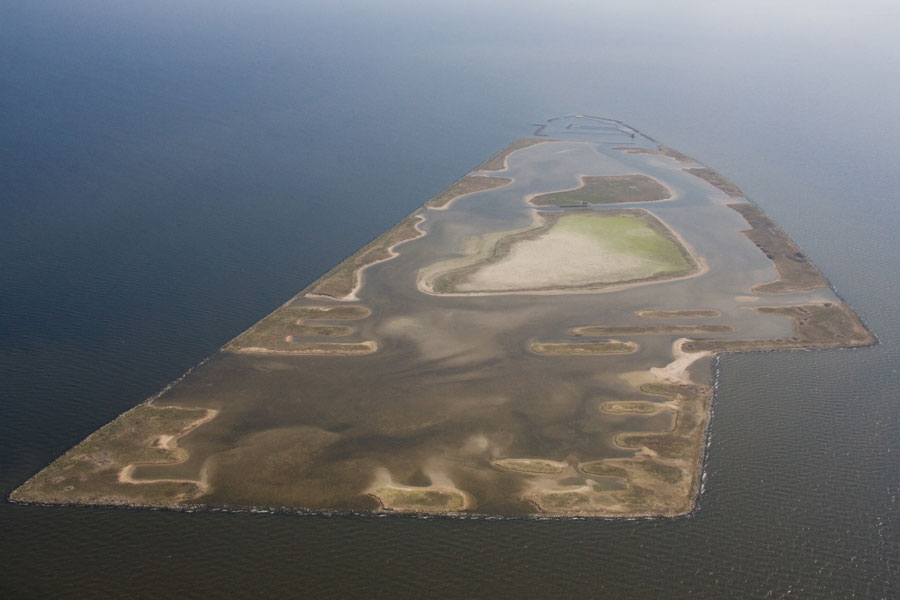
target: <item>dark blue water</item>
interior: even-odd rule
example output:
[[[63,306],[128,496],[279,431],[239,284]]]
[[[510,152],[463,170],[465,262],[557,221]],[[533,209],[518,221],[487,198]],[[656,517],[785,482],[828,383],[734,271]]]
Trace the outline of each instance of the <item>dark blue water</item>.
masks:
[[[891,598],[900,596],[900,243],[900,146],[899,9],[887,3],[728,3],[518,3],[375,3],[211,2],[5,2],[0,10],[0,482],[4,495],[99,426],[155,392],[493,152],[548,117],[577,112],[618,118],[718,169],[740,186],[798,241],[883,341],[873,349],[723,357],[705,491],[696,517],[654,521],[483,521],[160,512],[0,505],[0,592],[5,597],[162,597],[279,596],[318,597],[707,597]]]

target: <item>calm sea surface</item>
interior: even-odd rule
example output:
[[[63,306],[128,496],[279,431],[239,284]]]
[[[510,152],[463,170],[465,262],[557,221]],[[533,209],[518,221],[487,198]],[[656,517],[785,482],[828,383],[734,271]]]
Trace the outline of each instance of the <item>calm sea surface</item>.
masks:
[[[495,151],[549,117],[577,112],[618,118],[718,169],[746,191],[804,248],[881,339],[881,345],[863,350],[740,355],[721,358],[706,482],[697,515],[679,520],[605,521],[472,520],[163,512],[0,505],[0,595],[6,598],[331,597],[900,598],[900,147],[900,9],[886,2],[735,3],[593,2],[566,6],[545,2],[342,3],[340,10],[319,2],[4,1],[0,18],[0,484],[4,495],[95,429],[152,394]]]

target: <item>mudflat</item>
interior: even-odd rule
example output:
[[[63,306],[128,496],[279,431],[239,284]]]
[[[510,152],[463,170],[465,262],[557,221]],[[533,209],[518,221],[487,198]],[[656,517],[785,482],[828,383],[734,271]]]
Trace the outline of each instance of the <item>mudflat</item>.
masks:
[[[9,498],[15,502],[197,509],[264,507],[296,511],[605,517],[670,517],[692,513],[699,498],[713,390],[710,365],[719,352],[862,347],[877,340],[800,248],[730,181],[681,152],[658,144],[622,122],[574,114],[552,119],[531,137],[514,141],[272,312],[172,385],[98,430],[15,490]]]

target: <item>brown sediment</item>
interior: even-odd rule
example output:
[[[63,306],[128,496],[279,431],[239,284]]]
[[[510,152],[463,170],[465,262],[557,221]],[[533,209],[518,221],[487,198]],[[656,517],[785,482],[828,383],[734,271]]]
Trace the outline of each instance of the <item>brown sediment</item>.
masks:
[[[791,318],[794,323],[794,336],[787,338],[760,340],[688,340],[681,347],[684,352],[729,352],[762,351],[793,349],[821,349],[859,347],[873,345],[877,340],[850,307],[844,303],[824,303],[789,306],[755,307],[751,309],[764,314],[771,314]]]
[[[321,296],[344,300],[355,299],[355,293],[361,283],[361,271],[371,265],[388,260],[396,256],[394,248],[402,243],[424,236],[425,232],[418,227],[424,220],[424,216],[413,214],[402,220],[386,232],[349,257],[302,292],[310,296]]]
[[[13,492],[10,496],[11,501],[48,504],[97,504],[143,506],[170,506],[193,499],[209,491],[203,472],[198,480],[167,478],[145,480],[133,477],[133,470],[139,466],[183,464],[190,456],[176,442],[197,428],[216,417],[218,410],[201,408],[159,407],[144,403],[130,410],[95,432]]]
[[[575,356],[580,355],[625,354],[637,352],[638,346],[635,342],[625,342],[614,340],[603,341],[578,343],[560,342],[535,342],[530,345],[529,349],[533,352],[538,354]]]
[[[754,203],[728,203],[727,206],[741,214],[752,228],[741,232],[753,242],[774,264],[779,274],[778,279],[772,282],[755,285],[750,291],[759,294],[775,294],[810,290],[828,287],[828,281],[824,276],[783,230],[770,220],[763,210]]]
[[[475,169],[477,171],[504,171],[507,167],[507,157],[514,152],[534,145],[548,142],[553,140],[530,138],[522,138],[516,140],[506,147],[494,154]]]
[[[344,337],[353,333],[354,329],[350,326],[334,324],[307,324],[311,322],[336,322],[360,320],[369,316],[371,312],[368,308],[359,305],[297,306],[289,304],[278,309],[224,346],[225,351],[240,352],[249,348],[264,349],[272,352],[298,350],[297,344],[294,340],[298,337]]]
[[[744,196],[743,192],[736,186],[727,179],[715,171],[705,167],[700,168],[685,168],[683,170],[706,181],[729,196],[734,197],[740,197]]]
[[[457,181],[445,190],[427,202],[426,206],[431,209],[442,210],[446,210],[453,201],[464,196],[481,192],[501,188],[515,181],[511,178],[495,177],[472,175],[470,174]]]
[[[629,175],[601,176],[582,175],[580,188],[569,190],[542,194],[528,198],[529,203],[535,206],[578,206],[582,205],[651,202],[671,199],[674,194],[669,188],[649,176],[638,174]]]
[[[721,312],[717,310],[707,309],[698,309],[694,310],[640,310],[635,312],[635,315],[646,318],[713,318],[721,316]]]
[[[727,333],[735,331],[732,327],[725,325],[693,325],[689,326],[671,325],[657,325],[653,326],[581,326],[570,329],[571,334],[583,336],[630,335],[671,334]]]

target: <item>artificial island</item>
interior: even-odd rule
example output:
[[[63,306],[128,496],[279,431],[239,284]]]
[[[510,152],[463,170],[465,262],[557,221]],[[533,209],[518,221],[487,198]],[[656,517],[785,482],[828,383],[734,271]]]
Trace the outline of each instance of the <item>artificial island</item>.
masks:
[[[700,163],[615,120],[573,114],[548,121],[531,137],[515,141],[320,278],[167,389],[101,428],[11,493],[15,502],[180,508],[273,509],[324,512],[371,512],[579,517],[668,517],[689,514],[696,506],[701,484],[712,397],[712,362],[717,353],[858,347],[875,344],[875,338],[799,247],[730,181]]]

